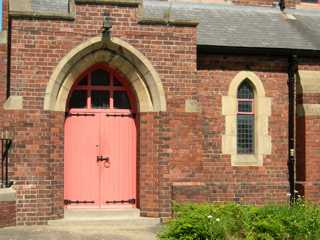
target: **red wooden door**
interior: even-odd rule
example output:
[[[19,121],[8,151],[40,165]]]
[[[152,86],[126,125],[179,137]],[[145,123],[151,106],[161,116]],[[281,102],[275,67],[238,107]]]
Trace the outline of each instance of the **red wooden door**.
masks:
[[[99,65],[83,74],[73,89],[69,99],[69,106],[68,113],[65,122],[65,204],[69,207],[125,207],[130,207],[135,206],[136,192],[136,125],[134,117],[134,103],[133,98],[121,77],[114,72],[103,65]]]
[[[135,199],[136,193],[136,148],[131,146],[135,146],[136,136],[134,119],[130,115],[116,116],[110,116],[102,116],[101,121],[101,132],[102,139],[109,139],[109,141],[101,140],[101,152],[102,156],[106,156],[109,158],[109,162],[103,164],[101,179],[101,198],[104,205],[110,205],[114,200],[116,205],[123,205],[122,201],[127,201]]]

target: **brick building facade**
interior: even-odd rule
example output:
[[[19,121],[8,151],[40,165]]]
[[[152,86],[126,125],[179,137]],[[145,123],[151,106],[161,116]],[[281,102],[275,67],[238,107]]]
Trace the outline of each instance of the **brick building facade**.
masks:
[[[65,182],[65,122],[68,115],[68,101],[73,88],[81,74],[97,64],[105,64],[126,80],[136,100],[137,110],[134,114],[137,134],[136,143],[136,204],[143,216],[166,218],[170,216],[172,201],[198,201],[221,202],[230,201],[260,205],[269,202],[287,202],[293,175],[295,188],[309,200],[319,202],[320,134],[320,18],[319,10],[298,10],[292,0],[287,3],[288,7],[284,13],[270,1],[240,1],[219,3],[186,3],[161,1],[111,0],[74,0],[66,1],[11,0],[9,4],[4,0],[4,21],[0,49],[1,72],[0,77],[1,116],[0,127],[2,133],[12,137],[14,144],[10,154],[10,179],[14,182],[13,189],[16,193],[15,220],[17,224],[46,224],[48,220],[63,218]],[[245,154],[240,154],[237,133],[239,116],[237,93],[242,81],[249,81],[254,92],[253,103],[253,150]],[[102,34],[105,16],[109,16],[111,25],[110,36]],[[294,87],[289,90],[290,68],[294,76]],[[289,93],[295,93],[293,103],[289,101]],[[295,136],[290,145],[289,129]],[[296,160],[296,168],[287,163]],[[6,216],[0,214],[0,225]],[[289,117],[295,117],[289,127]],[[294,111],[289,111],[290,105],[294,104]]]

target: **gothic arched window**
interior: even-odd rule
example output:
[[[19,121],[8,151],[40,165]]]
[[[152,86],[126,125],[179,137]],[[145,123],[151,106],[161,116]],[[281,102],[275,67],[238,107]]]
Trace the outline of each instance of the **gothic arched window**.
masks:
[[[237,154],[254,154],[255,145],[254,143],[255,129],[254,100],[254,93],[252,85],[249,80],[244,80],[240,85],[238,89],[237,96],[238,107],[237,116]]]

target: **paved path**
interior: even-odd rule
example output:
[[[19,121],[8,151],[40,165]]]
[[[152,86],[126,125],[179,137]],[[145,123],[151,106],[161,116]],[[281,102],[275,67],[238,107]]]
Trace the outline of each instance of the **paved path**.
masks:
[[[79,224],[70,224],[63,226],[23,226],[0,229],[0,240],[156,240],[156,234],[160,228],[160,224],[149,226],[132,223],[126,224],[109,224],[105,226],[103,223],[95,222],[97,223],[90,223],[78,225]]]

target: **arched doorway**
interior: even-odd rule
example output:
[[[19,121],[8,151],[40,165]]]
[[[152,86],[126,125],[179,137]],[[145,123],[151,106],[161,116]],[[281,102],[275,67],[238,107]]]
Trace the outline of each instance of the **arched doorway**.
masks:
[[[81,75],[75,83],[70,92],[67,103],[67,111],[65,123],[65,158],[64,165],[65,187],[64,193],[65,205],[69,207],[90,207],[94,208],[115,207],[135,207],[136,201],[136,138],[137,130],[135,118],[136,108],[136,101],[126,80],[116,71],[105,64],[96,64]]]

